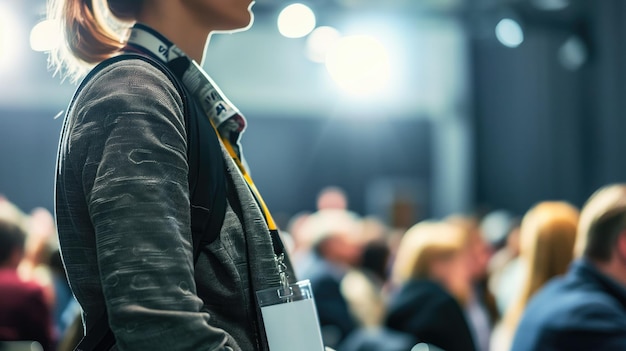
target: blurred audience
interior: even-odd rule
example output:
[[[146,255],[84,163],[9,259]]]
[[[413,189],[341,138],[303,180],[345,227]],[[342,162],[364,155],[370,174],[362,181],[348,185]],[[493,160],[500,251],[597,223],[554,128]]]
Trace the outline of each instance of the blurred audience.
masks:
[[[514,218],[507,227],[505,236],[501,240],[499,245],[496,244],[495,251],[488,265],[488,288],[495,299],[498,315],[503,315],[521,289],[523,282],[522,264],[519,256],[520,250],[519,246],[520,228],[520,221]]]
[[[305,237],[310,238],[311,251],[307,260],[299,260],[296,270],[300,279],[309,279],[313,290],[325,345],[333,348],[340,344],[343,339],[359,325],[350,311],[348,303],[341,291],[341,283],[346,274],[360,263],[362,251],[361,223],[355,215],[345,210],[339,209],[322,209],[307,217],[302,229]]]
[[[479,220],[470,216],[455,215],[447,217],[446,221],[457,226],[464,231],[470,253],[470,258],[468,264],[471,277],[471,286],[467,298],[462,306],[467,319],[478,350],[483,351],[489,351],[491,335],[494,324],[499,318],[494,297],[487,287],[488,279],[488,265],[492,255],[492,246],[483,236],[481,229]]]
[[[25,232],[27,231],[28,220],[28,216],[22,211],[14,204],[5,197],[0,194],[0,220],[15,224],[19,227]]]
[[[376,328],[381,327],[385,311],[388,274],[390,259],[390,248],[388,242],[389,229],[378,219],[371,217],[361,219],[362,251],[358,264],[348,271],[341,283],[341,290],[348,303],[351,313],[356,320],[359,327],[366,328]]]
[[[434,351],[440,351],[433,348],[432,345],[422,345],[415,347],[418,342],[414,337],[407,333],[397,331],[387,328],[363,328],[351,333],[338,348],[337,351],[411,351],[415,350]]]
[[[497,329],[492,340],[492,347],[494,351],[503,350],[509,350],[515,330],[527,303],[536,292],[553,277],[563,275],[566,271],[573,257],[573,251],[579,215],[578,210],[570,204],[563,202],[542,202],[531,208],[523,218],[520,229],[520,261],[523,278],[523,283],[521,289]]]
[[[55,284],[52,272],[49,265],[52,254],[57,246],[56,230],[53,216],[49,211],[43,208],[36,208],[30,213],[26,222],[27,236],[24,256],[18,267],[18,271],[23,280],[34,281],[44,289],[47,303],[54,309],[56,302]]]
[[[311,251],[311,238],[308,238],[302,229],[310,213],[308,212],[300,212],[291,217],[288,222],[285,230],[281,230],[281,234],[283,234],[283,239],[285,239],[285,244],[289,252],[292,263],[296,269],[303,264],[299,261],[306,261]]]
[[[80,318],[80,306],[74,298],[66,277],[60,252],[57,248],[50,256],[49,267],[52,277],[55,295],[55,302],[53,310],[53,317],[55,328],[55,334],[59,339],[59,343],[66,334],[68,330],[77,318]],[[81,337],[82,335],[82,323],[81,325]]]
[[[393,284],[399,287],[390,298],[385,323],[387,327],[411,335],[420,341],[434,345],[448,351],[469,351],[477,349],[462,307],[468,301],[472,287],[471,254],[466,233],[459,226],[442,222],[422,222],[408,229],[399,246],[392,274]]]
[[[25,253],[26,234],[17,224],[4,220],[0,220],[0,341],[35,341],[41,344],[44,350],[54,350],[53,328],[50,304],[46,299],[44,290],[37,282],[24,280],[18,273],[18,267],[23,260]]]
[[[410,351],[419,343],[432,350],[461,351],[598,350],[626,350],[626,185],[614,185],[604,188],[592,196],[580,215],[575,207],[563,202],[541,202],[526,213],[521,222],[506,210],[493,211],[482,219],[463,215],[451,215],[440,221],[424,221],[410,225],[409,216],[402,216],[401,227],[394,215],[388,224],[375,217],[361,217],[350,210],[346,194],[340,187],[328,187],[319,192],[315,212],[301,212],[290,218],[285,233],[298,278],[311,280],[325,344],[340,351]],[[72,350],[82,335],[80,309],[69,289],[57,245],[53,218],[48,210],[38,208],[27,214],[0,195],[0,340],[34,340],[41,343],[45,350]],[[579,259],[572,264],[575,240]]]
[[[317,197],[316,204],[317,210],[348,210],[348,201],[347,196],[345,192],[342,188],[335,186],[330,186],[322,189],[319,193]]]
[[[386,279],[380,275],[381,268],[375,266],[388,258],[388,249],[385,243],[374,241],[365,244],[363,250],[362,258],[359,266],[354,269],[349,270],[341,281],[341,292],[348,304],[349,311],[359,327],[370,328],[381,327],[385,312],[385,290],[384,286]]]
[[[49,323],[51,346],[45,346],[46,350],[53,349],[64,336],[69,325],[73,323],[80,310],[72,295],[67,282],[58,246],[56,231],[52,214],[46,208],[35,208],[28,215],[5,197],[0,196],[0,221],[18,227],[24,235],[24,241],[22,247],[22,254],[15,271],[20,281],[41,293],[45,309],[40,311],[40,307],[33,305],[31,312],[38,311],[42,318],[50,319]],[[12,324],[18,327],[18,321],[13,319]],[[35,332],[39,327],[34,323],[32,327]],[[0,314],[5,313],[4,309],[1,309]]]
[[[626,184],[617,184],[604,187],[592,195],[581,211],[575,246],[575,256],[579,258],[572,264],[564,277],[554,279],[532,297],[525,310],[514,337],[512,351],[548,350],[626,350]]]

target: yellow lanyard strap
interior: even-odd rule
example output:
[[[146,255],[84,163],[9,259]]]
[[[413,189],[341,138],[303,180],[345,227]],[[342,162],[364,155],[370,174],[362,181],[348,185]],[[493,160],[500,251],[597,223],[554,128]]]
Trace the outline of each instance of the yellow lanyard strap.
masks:
[[[250,188],[254,194],[261,207],[266,219],[269,230],[277,230],[277,227],[269,210],[253,181],[231,144],[227,139],[222,138],[217,130],[218,129],[214,127],[218,136],[226,148],[228,152],[235,162],[243,175]]]

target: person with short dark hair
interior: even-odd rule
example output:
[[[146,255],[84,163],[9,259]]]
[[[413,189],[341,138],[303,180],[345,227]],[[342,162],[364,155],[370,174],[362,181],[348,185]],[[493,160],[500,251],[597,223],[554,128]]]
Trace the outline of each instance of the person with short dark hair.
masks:
[[[25,233],[16,225],[0,219],[0,341],[35,341],[41,344],[44,350],[53,350],[53,344],[51,311],[45,299],[42,287],[32,282],[23,281],[18,275],[17,268],[24,255]]]
[[[515,335],[512,351],[552,350],[626,350],[626,184],[615,184],[604,187],[591,196],[581,212],[574,254],[579,258],[570,267],[566,276],[555,279],[549,283],[532,298],[527,306]]]

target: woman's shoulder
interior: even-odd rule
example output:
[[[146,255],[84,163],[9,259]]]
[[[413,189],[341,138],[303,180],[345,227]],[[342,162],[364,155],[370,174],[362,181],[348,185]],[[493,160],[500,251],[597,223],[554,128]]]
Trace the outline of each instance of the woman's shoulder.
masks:
[[[130,56],[128,57],[118,57],[102,62],[91,71],[84,79],[77,93],[76,99],[110,98],[117,99],[136,99],[140,100],[151,99],[157,99],[163,102],[173,103],[180,106],[182,102],[181,94],[177,89],[175,84],[162,69],[156,64],[140,58]]]
[[[410,294],[414,294],[424,298],[440,299],[445,300],[453,299],[453,297],[444,289],[442,285],[435,281],[430,279],[414,279],[409,281],[404,285],[403,289],[406,293]]]
[[[136,80],[159,81],[165,82],[169,81],[167,74],[163,71],[165,66],[158,64],[156,60],[136,55],[120,55],[104,61],[95,66],[85,79],[91,82],[96,82],[102,79],[102,77],[106,77],[105,81],[115,79],[127,80],[132,79]]]
[[[408,281],[397,291],[393,295],[389,309],[392,310],[405,311],[408,309],[425,311],[429,310],[452,309],[456,309],[460,310],[458,303],[440,284],[428,279],[415,279]]]
[[[102,63],[94,68],[90,73],[81,83],[70,106],[70,115],[76,115],[75,122],[80,124],[113,116],[120,116],[129,114],[151,116],[156,117],[161,116],[169,120],[176,119],[178,124],[183,123],[184,115],[183,97],[173,81],[168,76],[158,65],[139,58],[128,57],[130,58],[116,58]]]

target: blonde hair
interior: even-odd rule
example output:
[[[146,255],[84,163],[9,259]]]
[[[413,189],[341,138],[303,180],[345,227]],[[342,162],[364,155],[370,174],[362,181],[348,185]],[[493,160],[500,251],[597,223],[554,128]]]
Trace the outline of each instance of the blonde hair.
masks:
[[[613,249],[620,233],[626,230],[626,184],[613,184],[604,187],[595,192],[589,199],[583,208],[581,215],[575,249],[575,253],[576,257],[584,256],[590,259],[603,262],[608,262],[611,258]]]
[[[63,43],[50,53],[50,63],[56,73],[69,77],[74,81],[78,80],[92,67],[96,64],[119,53],[125,44],[126,31],[135,20],[143,4],[143,0],[48,0],[48,19],[54,21],[63,35]]]
[[[576,208],[565,202],[542,202],[530,209],[523,218],[520,229],[520,256],[525,269],[525,277],[521,293],[506,312],[504,319],[505,326],[511,331],[515,330],[528,301],[547,281],[556,276],[564,274],[573,258],[573,251],[576,235],[579,213]]]
[[[440,222],[424,221],[412,226],[404,235],[400,243],[394,263],[392,277],[394,283],[400,285],[411,279],[418,278],[431,278],[431,266],[435,261],[451,257],[465,249],[467,244],[467,236],[460,227],[449,223]]]

